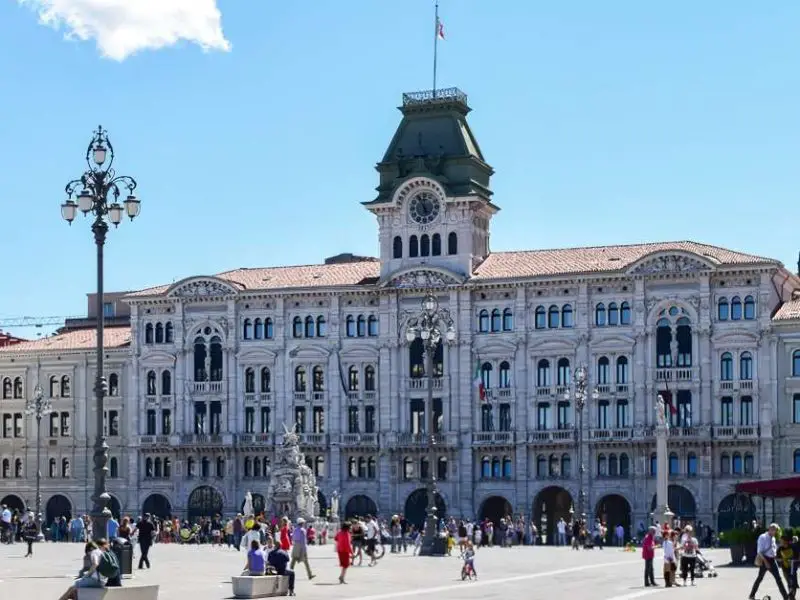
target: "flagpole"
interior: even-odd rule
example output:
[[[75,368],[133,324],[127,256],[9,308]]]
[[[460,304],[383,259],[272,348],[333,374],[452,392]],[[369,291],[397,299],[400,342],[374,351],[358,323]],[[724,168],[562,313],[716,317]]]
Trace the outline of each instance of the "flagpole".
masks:
[[[435,16],[434,39],[433,64],[433,97],[436,98],[437,76],[437,57],[438,45],[439,31],[438,0],[435,1]]]

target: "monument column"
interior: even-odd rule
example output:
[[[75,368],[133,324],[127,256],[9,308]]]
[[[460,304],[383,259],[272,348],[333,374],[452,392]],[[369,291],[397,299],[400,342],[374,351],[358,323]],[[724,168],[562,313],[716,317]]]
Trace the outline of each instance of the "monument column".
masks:
[[[668,505],[668,480],[669,476],[668,453],[668,440],[669,430],[665,410],[665,402],[659,394],[656,406],[656,413],[657,421],[655,429],[656,439],[657,469],[657,482],[656,505],[652,518],[662,524],[666,522],[671,524],[674,516]]]

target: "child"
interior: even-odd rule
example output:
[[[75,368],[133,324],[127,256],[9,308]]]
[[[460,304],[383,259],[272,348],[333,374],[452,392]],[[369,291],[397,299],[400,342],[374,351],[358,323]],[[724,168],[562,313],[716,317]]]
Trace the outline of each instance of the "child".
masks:
[[[455,539],[451,532],[448,532],[447,537],[447,555],[450,556],[452,555],[452,551],[455,546]]]
[[[786,581],[789,592],[789,596],[793,598],[796,585],[794,582],[796,575],[793,571],[794,561],[794,549],[792,546],[792,536],[784,533],[781,537],[781,543],[777,551],[778,564],[780,567]]]
[[[336,550],[339,558],[339,562],[341,569],[341,573],[339,579],[340,584],[346,584],[345,578],[347,570],[350,565],[350,559],[353,552],[352,541],[350,533],[350,524],[347,522],[343,522],[340,530],[334,538]]]
[[[469,569],[472,577],[473,575],[477,580],[477,573],[474,566],[474,560],[475,552],[473,546],[471,542],[467,541],[465,550],[463,555],[464,557],[464,563],[463,568],[464,570]]]

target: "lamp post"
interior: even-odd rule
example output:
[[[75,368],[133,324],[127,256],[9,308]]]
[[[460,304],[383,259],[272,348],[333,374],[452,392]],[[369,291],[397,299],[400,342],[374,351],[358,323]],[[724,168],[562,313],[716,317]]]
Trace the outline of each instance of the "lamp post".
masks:
[[[107,384],[104,374],[103,250],[110,222],[117,228],[125,213],[132,221],[140,212],[140,202],[134,193],[138,183],[129,176],[117,175],[112,167],[114,160],[114,151],[106,131],[99,126],[89,144],[85,157],[88,168],[79,179],[70,181],[65,188],[67,199],[61,206],[61,215],[70,225],[75,218],[78,210],[85,215],[93,215],[92,230],[97,251],[97,305],[98,309],[96,329],[96,374],[94,387],[96,418],[96,434],[93,456],[94,489],[92,498],[93,506],[91,513],[93,536],[106,537],[107,523],[111,515],[109,508],[110,497],[106,489],[108,449],[104,432],[104,398],[107,392]],[[123,190],[128,191],[124,202],[118,202]]]
[[[51,401],[44,397],[43,390],[40,384],[37,384],[34,389],[34,396],[26,401],[25,413],[30,416],[34,416],[36,420],[36,500],[36,511],[35,516],[37,528],[37,540],[40,541],[44,538],[42,531],[42,521],[41,506],[42,502],[41,491],[41,423],[42,417],[52,413],[52,408]]]
[[[436,439],[434,430],[433,399],[433,358],[438,345],[444,338],[449,343],[455,340],[456,334],[453,320],[448,310],[439,306],[438,299],[429,291],[422,300],[420,314],[409,319],[406,334],[407,341],[411,343],[420,338],[423,348],[427,391],[426,420],[427,448],[429,476],[426,485],[427,496],[426,521],[420,555],[427,556],[445,554],[445,548],[437,545],[438,522],[435,499],[437,494],[436,479]]]
[[[573,380],[574,382],[574,389],[572,393],[568,390],[564,396],[566,402],[574,398],[578,422],[578,445],[579,483],[578,506],[578,518],[585,523],[586,519],[585,509],[586,493],[584,485],[585,465],[583,457],[584,455],[584,430],[583,415],[587,399],[591,395],[592,400],[597,400],[599,395],[596,389],[590,392],[587,390],[588,380],[587,369],[582,365],[575,369]]]

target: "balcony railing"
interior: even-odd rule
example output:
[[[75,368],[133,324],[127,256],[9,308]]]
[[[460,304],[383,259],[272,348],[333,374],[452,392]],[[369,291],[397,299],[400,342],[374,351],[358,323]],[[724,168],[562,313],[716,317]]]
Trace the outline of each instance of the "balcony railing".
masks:
[[[515,441],[515,432],[509,431],[496,431],[494,432],[474,432],[472,435],[472,444],[513,444]]]
[[[713,428],[713,437],[716,439],[758,439],[760,434],[759,427],[750,425],[751,426],[721,426],[715,425]]]
[[[422,391],[428,389],[428,377],[412,377],[406,379],[406,389],[410,391]],[[445,383],[445,377],[433,377],[432,380],[432,390],[443,390]]]
[[[674,368],[669,367],[663,368],[650,369],[651,375],[651,379],[654,379],[658,382],[689,382],[695,379],[699,378],[699,367],[676,367]]]
[[[536,395],[539,396],[550,396],[551,394],[551,387],[547,386],[541,386],[536,388]]]
[[[246,405],[251,404],[255,404],[256,402],[257,394],[253,393],[245,393],[244,396],[244,401]]]
[[[150,405],[154,405],[158,403],[158,397],[155,395],[147,395],[145,396],[146,402],[146,404]]]
[[[600,384],[595,387],[595,388],[598,393],[602,395],[610,393],[611,387],[609,384]]]
[[[303,444],[312,445],[327,445],[328,439],[328,435],[324,433],[300,433],[299,436],[299,443]]]
[[[293,393],[293,397],[294,401],[299,402],[304,402],[307,400],[308,396],[308,392],[304,391],[294,391]]]
[[[431,437],[427,434],[423,433],[400,432],[391,436],[390,443],[394,442],[399,445],[412,446],[427,446]],[[453,445],[457,445],[458,435],[452,432],[447,434],[441,433],[434,434],[433,439],[435,445],[449,446]]]
[[[251,433],[237,434],[236,439],[239,444],[259,444],[270,445],[274,444],[275,434],[270,432],[266,433]]]
[[[347,446],[351,447],[364,445],[369,446],[373,446],[377,445],[378,437],[376,433],[347,433],[340,435],[340,442],[343,446]]]
[[[195,381],[193,385],[194,392],[200,394],[209,394],[218,393],[222,392],[223,388],[223,381],[211,381],[199,382]]]
[[[575,441],[577,436],[577,431],[574,429],[564,429],[562,430],[541,430],[528,432],[528,443],[571,443]]]
[[[590,430],[589,435],[589,440],[604,441],[624,441],[632,439],[633,435],[633,430],[630,428],[600,428]]]
[[[232,436],[228,434],[183,434],[181,437],[181,444],[188,445],[203,445],[207,444],[212,445],[217,445],[230,444],[232,441]]]
[[[363,393],[363,397],[364,401],[371,402],[376,400],[377,396],[377,392],[373,390],[369,391],[364,391]]]

